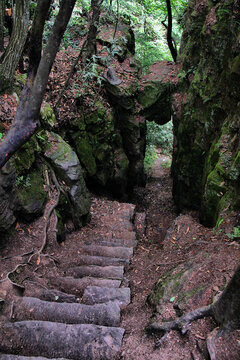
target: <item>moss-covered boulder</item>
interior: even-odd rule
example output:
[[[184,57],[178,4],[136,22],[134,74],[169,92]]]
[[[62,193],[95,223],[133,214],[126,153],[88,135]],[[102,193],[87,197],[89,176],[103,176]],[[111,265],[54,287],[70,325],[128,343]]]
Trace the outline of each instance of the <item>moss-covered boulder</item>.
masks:
[[[0,171],[0,199],[1,197],[0,206],[0,232],[7,231],[14,223],[16,219],[14,212],[14,207],[13,194],[12,190],[14,186],[16,178],[16,172],[12,161],[9,161]]]
[[[41,107],[40,114],[40,120],[42,125],[44,129],[46,129],[50,130],[54,128],[56,124],[56,117],[54,112],[49,103],[43,103],[45,104]]]
[[[116,120],[113,111],[109,106],[104,99],[99,99],[94,106],[93,111],[87,112],[80,108],[79,111],[79,117],[71,123],[71,127],[68,132],[68,137],[75,149],[82,166],[85,171],[85,176],[87,183],[94,187],[95,191],[97,188],[106,189],[118,196],[123,196],[126,192],[128,180],[128,168],[129,162],[125,151],[123,148],[123,141],[119,130],[116,125]],[[119,153],[125,161],[119,162]]]
[[[65,188],[68,198],[62,199],[61,205],[59,209],[60,214],[65,218],[70,215],[74,223],[75,227],[79,227],[86,223],[89,218],[90,202],[90,196],[83,177],[83,172],[77,156],[70,146],[57,134],[52,132],[46,132],[47,141],[42,144],[44,151],[44,156],[51,165],[56,173],[59,182],[64,182]]]
[[[240,50],[239,41],[239,5],[236,1],[200,2],[196,0],[189,4],[181,49],[182,68],[179,73],[180,84],[179,91],[174,97],[174,126],[175,142],[172,171],[174,180],[173,191],[174,198],[179,210],[186,207],[190,208],[201,209],[201,219],[207,225],[214,225],[221,211],[229,204],[229,208],[236,209],[239,205],[235,199],[239,198],[238,156],[239,148],[239,99],[240,90],[239,57]]]
[[[26,221],[31,221],[37,217],[43,214],[46,202],[47,202],[47,194],[44,189],[44,185],[43,168],[34,166],[28,174],[19,176],[16,181],[15,196],[15,213],[16,217]]]
[[[137,97],[137,101],[143,107],[142,113],[145,118],[150,121],[154,121],[159,124],[162,125],[170,121],[172,114],[172,93],[176,90],[176,86],[178,81],[177,74],[177,66],[170,62],[163,61],[159,61],[154,64],[149,68],[149,72],[141,78],[141,85]]]
[[[111,106],[114,108],[116,127],[118,129],[122,139],[123,148],[125,152],[129,162],[128,179],[127,184],[128,190],[131,190],[134,185],[139,185],[141,186],[145,184],[145,179],[143,161],[144,161],[146,141],[146,119],[139,114],[136,104],[136,95],[138,88],[138,84],[135,77],[134,79],[127,79],[116,85],[112,84],[110,79],[106,75],[106,85],[105,85]]]

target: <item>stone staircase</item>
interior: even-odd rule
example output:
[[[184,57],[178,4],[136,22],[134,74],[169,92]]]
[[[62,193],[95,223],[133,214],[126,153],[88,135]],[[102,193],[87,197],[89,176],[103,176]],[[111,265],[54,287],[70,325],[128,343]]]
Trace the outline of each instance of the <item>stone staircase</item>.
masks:
[[[121,309],[127,306],[130,302],[130,290],[127,280],[124,276],[124,271],[128,266],[137,242],[133,226],[134,208],[133,204],[120,203],[113,201],[110,206],[112,212],[114,208],[114,216],[110,212],[101,218],[101,232],[91,229],[77,245],[77,255],[74,260],[68,259],[60,267],[58,276],[47,277],[48,287],[38,286],[26,282],[25,290],[23,296],[15,296],[12,303],[11,314],[5,316],[5,321],[1,321],[0,338],[0,360],[35,360],[51,359],[96,360],[112,360],[118,357],[121,347],[124,331],[120,326],[121,318]]]

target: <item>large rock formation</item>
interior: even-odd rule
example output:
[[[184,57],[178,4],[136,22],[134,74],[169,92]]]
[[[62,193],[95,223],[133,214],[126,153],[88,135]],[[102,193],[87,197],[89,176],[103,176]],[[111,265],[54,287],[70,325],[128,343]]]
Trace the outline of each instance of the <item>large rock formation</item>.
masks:
[[[186,17],[181,49],[182,68],[178,75],[181,80],[181,86],[178,93],[174,97],[174,124],[175,142],[172,172],[174,180],[173,193],[175,201],[181,211],[184,207],[200,209],[201,220],[207,225],[214,226],[220,213],[227,208],[239,210],[240,152],[239,134],[240,130],[239,105],[240,95],[240,47],[239,43],[240,35],[239,29],[240,11],[240,4],[238,0],[210,2],[190,1]]]
[[[24,221],[31,221],[43,214],[48,197],[47,190],[48,186],[45,174],[48,169],[50,178],[50,168],[54,170],[59,183],[63,186],[66,193],[66,198],[62,194],[57,209],[57,213],[59,220],[59,224],[63,221],[72,220],[76,228],[82,226],[89,220],[90,202],[90,197],[83,176],[83,172],[78,157],[71,147],[58,135],[53,132],[49,132],[45,130],[41,130],[38,134],[32,137],[30,141],[23,145],[13,158],[1,169],[0,176],[0,192],[1,196],[0,215],[0,232],[7,231],[14,223],[18,219]],[[43,121],[47,121],[48,128],[54,128],[55,120],[52,109],[47,104],[41,113]],[[52,178],[50,180],[52,186],[56,186]]]

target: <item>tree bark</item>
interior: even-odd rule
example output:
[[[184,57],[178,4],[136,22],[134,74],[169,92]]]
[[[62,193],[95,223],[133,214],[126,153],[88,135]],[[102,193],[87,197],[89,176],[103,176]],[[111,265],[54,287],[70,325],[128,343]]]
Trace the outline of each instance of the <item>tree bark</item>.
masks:
[[[5,6],[5,0],[0,0],[0,51],[3,51],[4,49],[4,22]]]
[[[176,64],[177,58],[177,50],[175,46],[174,47],[174,42],[172,36],[172,15],[171,6],[171,2],[170,0],[166,0],[167,6],[168,19],[167,34],[167,40],[169,49],[171,53],[173,59]]]
[[[29,18],[29,8],[30,0],[18,0],[15,5],[14,22],[13,31],[8,45],[4,54],[2,62],[0,65],[0,92],[11,85],[13,81],[14,75],[16,69],[22,54],[23,49],[25,44],[28,32]]]
[[[91,17],[89,29],[87,37],[86,50],[86,59],[91,59],[94,54],[96,54],[96,38],[98,30],[98,27],[101,10],[100,10],[103,0],[91,0]]]
[[[42,46],[42,42],[44,26],[46,20],[49,14],[49,10],[52,2],[52,0],[41,0],[43,1],[38,1],[33,20],[30,40],[29,49],[29,65],[28,74],[32,73],[33,76],[35,76],[37,71],[37,69],[41,59]]]
[[[0,147],[0,168],[4,165],[19,148],[22,145],[28,141],[35,132],[39,126],[39,114],[41,105],[45,91],[50,71],[60,44],[63,35],[72,13],[76,0],[62,0],[59,11],[50,36],[37,70],[35,78],[30,74],[21,95],[16,114],[12,125],[6,137]]]

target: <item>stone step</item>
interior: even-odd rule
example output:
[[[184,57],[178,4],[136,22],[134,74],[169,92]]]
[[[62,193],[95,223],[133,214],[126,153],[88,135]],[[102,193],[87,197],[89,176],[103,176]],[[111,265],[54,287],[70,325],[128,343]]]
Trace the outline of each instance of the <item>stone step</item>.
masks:
[[[78,303],[80,299],[76,296],[71,294],[67,294],[63,292],[59,291],[55,289],[45,289],[35,285],[36,286],[30,286],[26,281],[27,285],[24,292],[24,296],[37,298],[41,300],[53,302],[66,303]]]
[[[5,353],[18,354],[25,356],[40,356],[50,358],[63,358],[75,360],[113,360],[120,351],[124,330],[120,328],[85,324],[73,325],[43,321],[23,321],[20,322],[0,324],[0,351]]]
[[[88,286],[84,291],[82,302],[86,304],[92,305],[98,303],[104,303],[108,301],[117,301],[119,304],[120,308],[122,308],[126,306],[131,302],[130,293],[130,289],[128,288],[109,288],[94,286]]]
[[[130,231],[120,228],[116,230],[110,229],[106,226],[104,226],[100,232],[99,234],[99,230],[95,231],[94,230],[91,232],[91,236],[98,237],[100,236],[109,240],[114,239],[123,239],[123,238],[127,240],[136,240],[136,235],[134,231]]]
[[[91,237],[90,239],[84,240],[84,245],[92,245],[94,244],[103,246],[122,247],[134,247],[134,249],[137,245],[137,240],[128,239],[124,239],[112,238],[108,240],[102,237],[103,238],[93,238]]]
[[[120,247],[114,247],[95,245],[84,245],[78,250],[83,252],[81,255],[103,256],[108,257],[114,257],[123,259],[127,259],[129,260],[133,255],[133,250],[132,248]]]
[[[48,358],[42,357],[34,357],[30,356],[30,357],[16,355],[4,354],[0,354],[0,360],[49,360]],[[67,360],[69,359],[60,358],[56,358],[58,359],[54,358],[55,359],[51,358],[51,360]]]
[[[70,324],[92,324],[117,327],[120,323],[120,309],[118,303],[114,302],[110,302],[103,304],[88,305],[76,303],[60,303],[43,301],[36,298],[28,297],[16,298],[14,305],[13,318],[18,321],[29,320],[35,320],[55,322]]]
[[[109,231],[119,231],[123,230],[125,231],[132,232],[134,228],[132,221],[131,221],[128,219],[126,219],[114,216],[109,216],[108,214],[107,219],[107,224],[105,221],[104,217],[101,219],[100,220],[101,231],[102,229],[106,230],[105,229]]]
[[[58,277],[54,278],[49,278],[49,283],[60,290],[70,294],[73,294],[81,297],[84,291],[87,286],[95,286],[104,287],[115,288],[119,288],[121,284],[121,280],[104,279],[91,277],[86,277],[79,279],[78,279],[71,277]]]
[[[68,269],[66,273],[67,275],[72,276],[75,278],[82,278],[86,276],[88,276],[107,279],[118,279],[122,280],[123,279],[124,267],[122,266],[98,266],[94,265],[86,266],[82,265],[84,266],[73,267]]]
[[[78,259],[77,262],[74,262],[74,265],[78,266],[83,265],[92,265],[105,266],[109,266],[124,265],[125,268],[129,266],[129,260],[127,259],[115,258],[101,256],[81,255],[77,257],[79,258]]]

